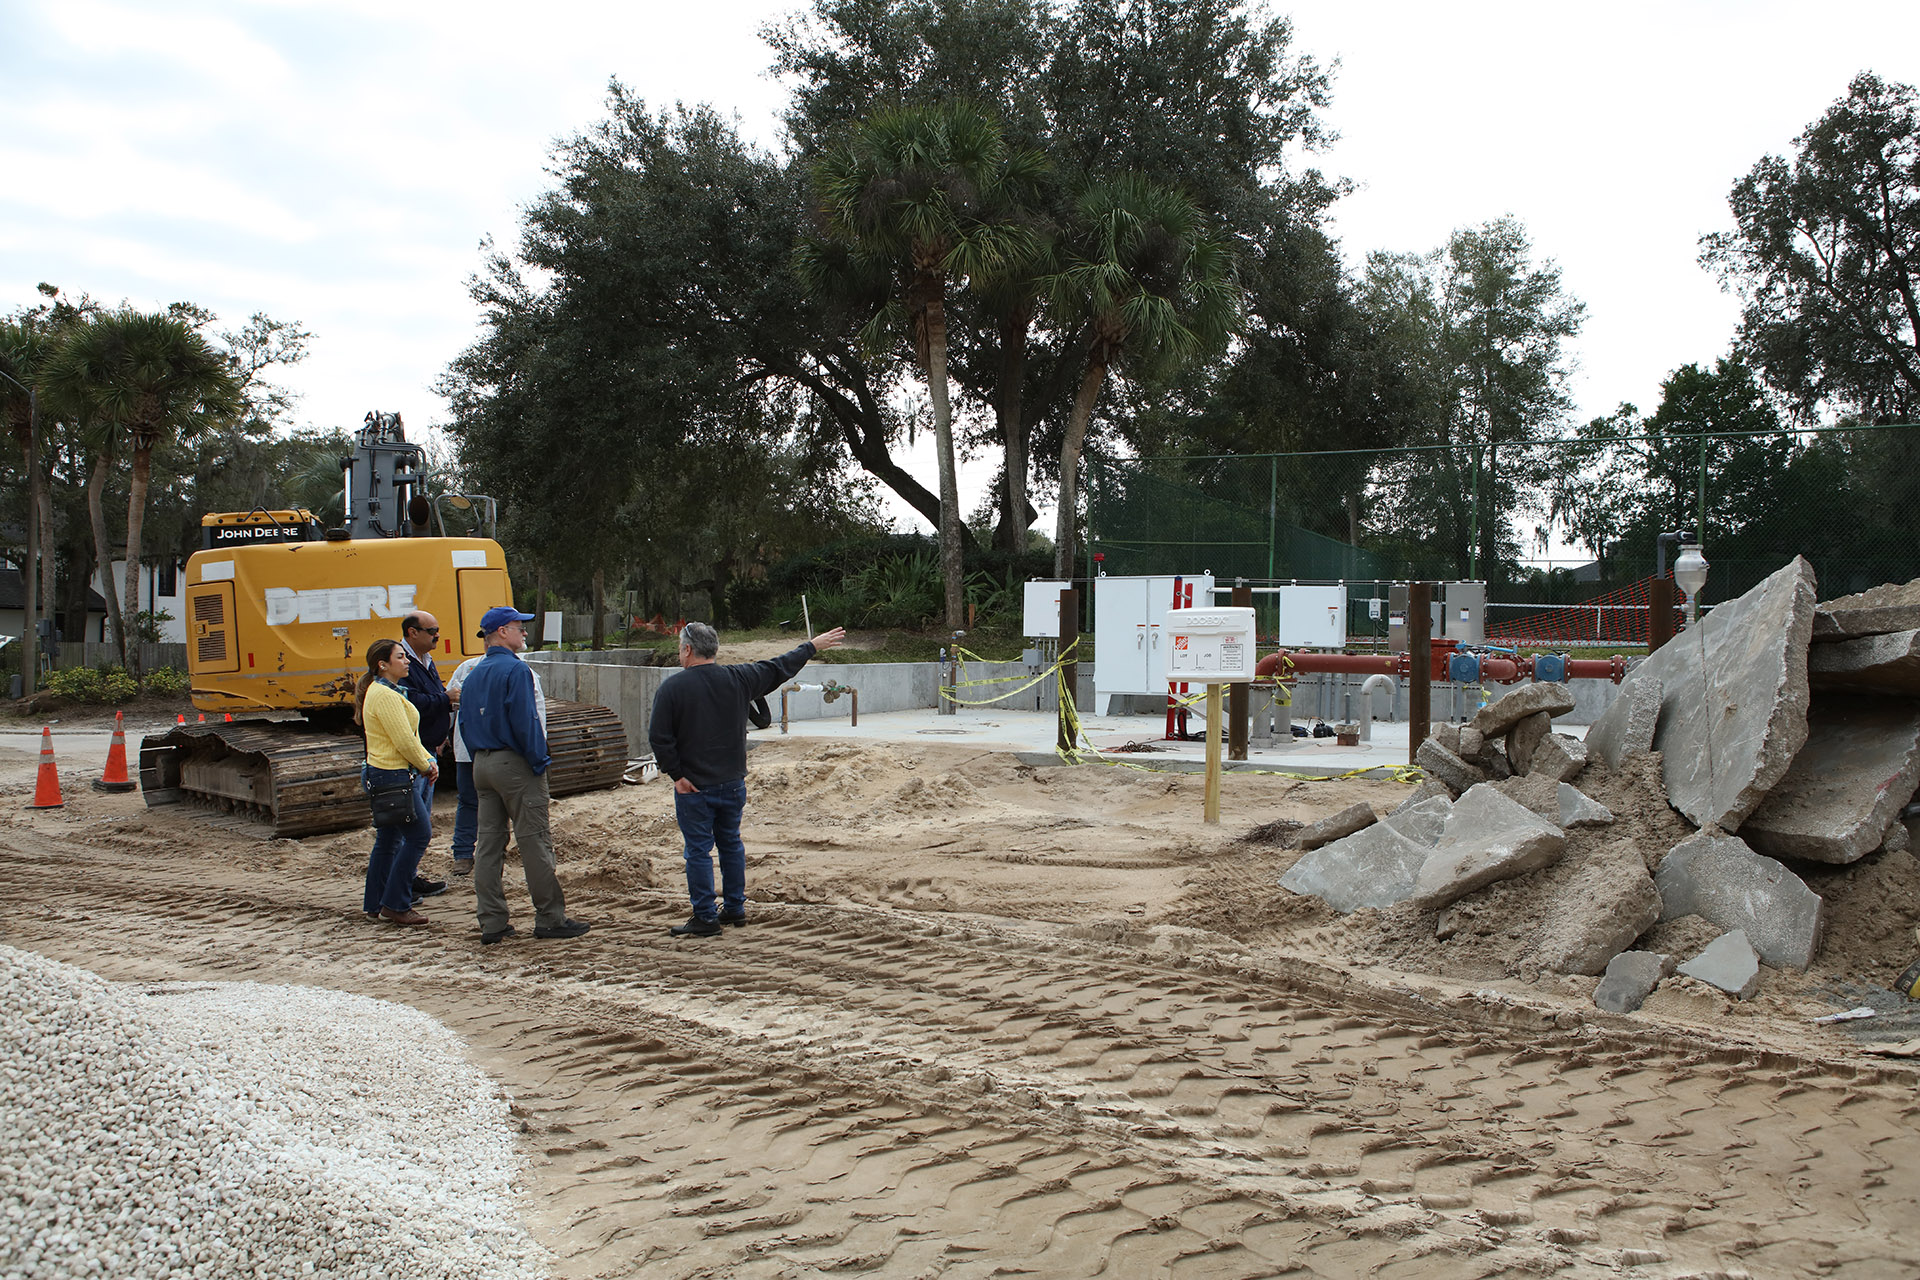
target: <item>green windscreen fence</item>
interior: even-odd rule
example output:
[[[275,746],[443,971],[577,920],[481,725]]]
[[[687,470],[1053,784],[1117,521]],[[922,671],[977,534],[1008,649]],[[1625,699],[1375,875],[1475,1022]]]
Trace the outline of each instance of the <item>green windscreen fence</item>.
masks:
[[[1212,572],[1217,582],[1347,581],[1357,605],[1384,593],[1370,584],[1417,579],[1487,581],[1490,624],[1504,608],[1513,617],[1540,607],[1600,600],[1658,572],[1660,534],[1685,529],[1699,537],[1711,566],[1704,604],[1737,596],[1799,555],[1813,563],[1824,599],[1920,575],[1920,427],[1901,425],[1735,434],[1689,433],[1344,452],[1087,460],[1087,533],[1079,572],[1124,575]]]

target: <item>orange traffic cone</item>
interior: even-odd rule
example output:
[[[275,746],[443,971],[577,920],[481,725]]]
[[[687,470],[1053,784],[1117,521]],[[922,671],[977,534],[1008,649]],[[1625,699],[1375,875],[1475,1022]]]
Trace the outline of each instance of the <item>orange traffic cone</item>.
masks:
[[[61,808],[63,804],[51,738],[50,727],[43,727],[43,742],[34,798],[28,809]]]
[[[223,722],[230,723],[234,720],[231,713],[224,713]]]
[[[197,723],[206,723],[206,718],[203,712],[197,716]]]
[[[92,783],[94,789],[105,792],[123,793],[135,790],[137,785],[129,778],[124,735],[123,714],[116,711],[116,723],[103,776]]]
[[[176,725],[186,725],[184,714],[177,714],[176,721]]]

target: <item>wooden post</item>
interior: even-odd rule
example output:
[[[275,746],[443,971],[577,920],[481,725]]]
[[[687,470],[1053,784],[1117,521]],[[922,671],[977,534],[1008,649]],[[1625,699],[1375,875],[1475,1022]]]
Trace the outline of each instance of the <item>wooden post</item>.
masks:
[[[1650,585],[1650,596],[1647,639],[1649,655],[1673,638],[1673,618],[1675,606],[1675,583],[1671,577],[1654,578]]]
[[[1237,761],[1247,761],[1250,719],[1250,686],[1244,682],[1235,682],[1228,687],[1228,758]],[[1252,607],[1252,588],[1237,584],[1232,590],[1231,603],[1233,607]]]
[[[1080,632],[1078,591],[1068,588],[1061,591],[1059,599],[1059,651],[1062,656],[1061,693],[1057,717],[1057,749],[1063,752],[1073,752],[1077,746],[1073,716],[1078,710],[1073,704],[1077,701],[1077,642]]]
[[[1428,735],[1431,721],[1431,671],[1432,667],[1431,618],[1432,583],[1416,582],[1409,585],[1406,625],[1409,660],[1409,764],[1413,763],[1419,747]]]
[[[1206,767],[1203,820],[1206,824],[1218,825],[1220,821],[1222,704],[1221,684],[1209,683],[1206,688],[1207,723],[1206,736]]]

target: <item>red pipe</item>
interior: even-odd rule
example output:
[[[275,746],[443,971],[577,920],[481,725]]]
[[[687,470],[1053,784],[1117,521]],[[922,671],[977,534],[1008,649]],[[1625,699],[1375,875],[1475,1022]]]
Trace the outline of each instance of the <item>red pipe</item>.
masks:
[[[1364,655],[1281,650],[1264,656],[1255,667],[1256,680],[1289,679],[1296,674],[1336,673],[1341,674],[1384,674],[1405,678],[1411,674],[1409,654]],[[1513,683],[1534,674],[1533,658],[1486,654],[1481,659],[1481,677],[1501,683]],[[1618,655],[1605,659],[1570,659],[1567,664],[1568,679],[1606,679],[1618,684],[1626,674],[1626,659]],[[1445,680],[1448,653],[1456,646],[1452,641],[1435,644],[1433,656],[1434,679]]]
[[[1362,655],[1283,650],[1271,653],[1260,659],[1256,666],[1255,677],[1261,680],[1273,678],[1284,670],[1283,679],[1295,673],[1381,674],[1404,677],[1410,673],[1410,663],[1406,654]]]

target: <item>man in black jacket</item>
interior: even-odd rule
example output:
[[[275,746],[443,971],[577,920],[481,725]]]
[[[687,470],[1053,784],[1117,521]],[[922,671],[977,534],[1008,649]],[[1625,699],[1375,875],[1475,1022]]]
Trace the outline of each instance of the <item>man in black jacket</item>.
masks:
[[[839,627],[812,638],[780,657],[749,664],[717,665],[718,637],[712,626],[688,622],[680,634],[680,672],[661,682],[649,723],[649,740],[660,771],[674,780],[676,818],[682,832],[692,917],[669,931],[676,936],[714,937],[724,924],[745,925],[745,851],[740,832],[746,793],[746,733],[750,704],[789,681],[819,652],[842,644],[845,630]],[[721,877],[721,901],[715,901],[712,854],[717,846]]]
[[[435,664],[435,654],[440,648],[440,627],[434,616],[425,612],[411,612],[402,619],[402,638],[409,651],[409,668],[402,685],[403,692],[420,713],[419,733],[423,745],[437,757],[450,741],[452,724],[452,702]],[[447,882],[416,874],[413,883],[413,893],[416,900],[446,892]]]

